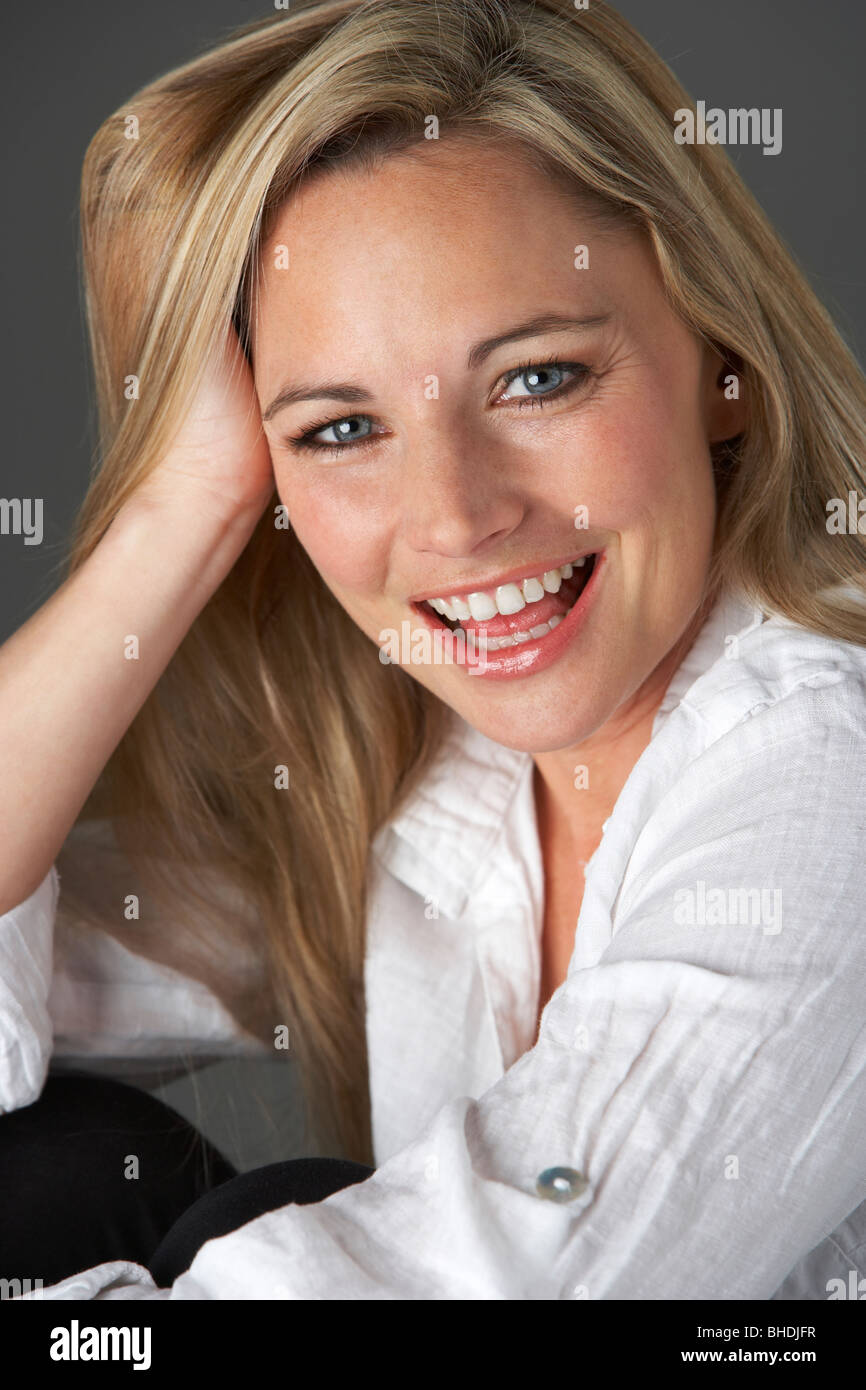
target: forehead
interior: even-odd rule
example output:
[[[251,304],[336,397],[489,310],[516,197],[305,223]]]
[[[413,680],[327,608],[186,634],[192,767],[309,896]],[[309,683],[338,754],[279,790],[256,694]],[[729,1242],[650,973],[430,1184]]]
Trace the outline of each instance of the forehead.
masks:
[[[553,219],[552,233],[564,236],[567,243],[582,230],[595,236],[615,231],[600,213],[566,178],[539,167],[519,142],[461,134],[418,143],[408,149],[366,162],[355,161],[315,167],[269,217],[263,248],[263,270],[273,263],[272,249],[288,242],[327,254],[332,247],[344,255],[348,244],[362,243],[372,252],[378,238],[383,255],[403,232],[403,243],[417,242],[422,229],[427,229],[426,241],[447,247],[471,229],[473,241],[463,249],[467,255],[479,246],[486,250],[509,227],[513,236],[540,239]]]
[[[389,202],[399,199],[401,186],[418,198],[434,201],[446,194],[461,200],[482,201],[487,207],[502,202],[517,205],[519,192],[546,201],[558,195],[575,211],[579,206],[587,215],[594,211],[587,196],[582,198],[576,181],[519,139],[468,130],[448,133],[437,140],[420,140],[386,154],[363,153],[315,163],[295,186],[283,205],[269,214],[267,235],[272,236],[279,223],[295,225],[303,217],[313,216],[322,201],[341,195],[355,199],[387,195]]]
[[[635,248],[631,228],[617,227],[567,181],[537,166],[517,141],[455,136],[417,145],[371,162],[319,168],[305,179],[271,218],[262,250],[256,336],[261,343],[298,341],[302,323],[305,351],[350,338],[361,319],[366,334],[401,339],[400,323],[482,319],[511,305],[555,309],[566,299],[577,309],[595,310],[599,291],[609,292],[613,279],[611,254]],[[591,276],[575,268],[575,250],[583,244],[599,252]]]

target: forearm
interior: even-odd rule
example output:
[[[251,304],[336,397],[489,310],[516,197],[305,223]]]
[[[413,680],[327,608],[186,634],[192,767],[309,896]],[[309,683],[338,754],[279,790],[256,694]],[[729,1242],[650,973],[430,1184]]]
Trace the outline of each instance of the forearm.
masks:
[[[0,795],[0,914],[29,896],[48,871],[103,767],[159,678],[189,628],[242,549],[256,522],[253,512],[226,521],[195,515],[179,506],[170,512],[135,499],[121,511],[85,563],[0,649],[0,764],[4,768]]]

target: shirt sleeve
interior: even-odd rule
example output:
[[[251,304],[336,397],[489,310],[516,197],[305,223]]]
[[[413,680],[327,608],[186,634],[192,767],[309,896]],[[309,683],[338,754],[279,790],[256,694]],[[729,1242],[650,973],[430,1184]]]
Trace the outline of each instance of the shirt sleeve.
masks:
[[[0,1114],[28,1106],[40,1097],[50,1066],[88,1069],[97,1061],[118,1078],[143,1083],[166,1079],[172,1064],[180,1072],[226,1057],[270,1055],[262,1042],[241,1029],[230,1012],[204,984],[169,966],[144,958],[98,928],[68,921],[61,932],[58,905],[62,889],[56,864],[27,899],[0,917]]]
[[[140,954],[96,926],[58,920],[55,929],[54,969],[48,1001],[54,1032],[54,1059],[61,1065],[86,1066],[96,1059],[110,1064],[112,1074],[119,1079],[147,1081],[167,1073],[166,1064],[173,1061],[180,1072],[225,1057],[270,1055],[262,1042],[240,1028],[233,1015],[205,984],[168,965]]]
[[[170,1290],[158,1290],[142,1268],[109,1264],[89,1272],[86,1297],[200,1299],[769,1299],[791,1269],[866,1198],[866,938],[862,871],[866,766],[861,697],[802,688],[719,737],[671,781],[637,837],[613,908],[613,937],[597,963],[573,970],[546,1007],[537,1044],[480,1097],[458,1096],[442,1107],[415,1140],[383,1163],[370,1178],[311,1206],[285,1206],[205,1245]],[[67,1297],[60,1284],[42,1297]]]
[[[53,937],[59,888],[57,870],[53,866],[42,882],[26,900],[0,917],[0,1112],[7,1112],[30,1105],[39,1097],[43,1088],[52,1051],[52,1023],[47,1003],[52,971]]]
[[[116,838],[110,818],[76,822],[56,863],[60,891],[54,930],[52,981],[47,1003],[54,1030],[52,1071],[72,1067],[98,1071],[144,1085],[161,1084],[171,1072],[177,1074],[222,1058],[273,1056],[272,1049],[238,1022],[254,1013],[268,986],[267,957],[255,908],[223,874],[200,864],[195,870],[195,886],[203,901],[193,902],[182,893],[162,900]]]

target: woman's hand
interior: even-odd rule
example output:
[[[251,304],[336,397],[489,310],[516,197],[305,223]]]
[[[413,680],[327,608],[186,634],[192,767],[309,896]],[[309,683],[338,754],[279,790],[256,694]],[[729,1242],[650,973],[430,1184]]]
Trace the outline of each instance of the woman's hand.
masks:
[[[203,511],[205,518],[227,523],[239,519],[256,522],[275,487],[272,465],[251,370],[231,324],[210,355],[202,380],[179,431],[169,445],[165,457],[134,494],[132,502],[145,502],[182,510],[191,521]]]

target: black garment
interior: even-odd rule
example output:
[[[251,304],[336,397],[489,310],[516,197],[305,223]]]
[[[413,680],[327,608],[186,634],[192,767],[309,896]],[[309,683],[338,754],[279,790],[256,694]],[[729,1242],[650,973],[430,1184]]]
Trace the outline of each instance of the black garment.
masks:
[[[170,1107],[136,1087],[88,1074],[49,1075],[39,1099],[30,1106],[0,1116],[0,1279],[41,1279],[44,1287],[105,1261],[123,1259],[149,1267],[158,1286],[166,1287],[188,1267],[201,1245],[283,1204],[321,1201],[333,1192],[369,1176],[374,1169],[337,1158],[306,1158],[273,1164],[240,1175],[209,1141]]]
[[[189,1267],[198,1251],[207,1240],[227,1234],[259,1216],[290,1203],[305,1204],[321,1201],[336,1191],[364,1180],[374,1172],[373,1168],[349,1160],[323,1157],[298,1159],[274,1163],[239,1175],[208,1192],[179,1218],[146,1264],[159,1287],[167,1287]]]

